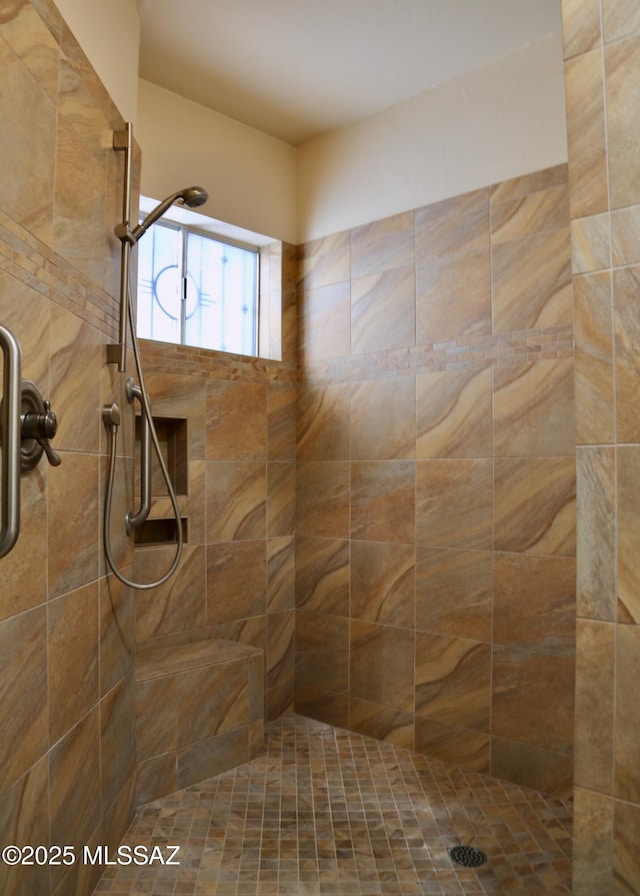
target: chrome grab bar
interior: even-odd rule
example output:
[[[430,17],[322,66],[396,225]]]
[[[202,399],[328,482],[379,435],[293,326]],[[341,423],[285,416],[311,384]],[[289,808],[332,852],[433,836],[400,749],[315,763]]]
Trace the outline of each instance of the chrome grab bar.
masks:
[[[0,345],[3,351],[3,397],[0,424],[0,435],[2,490],[2,508],[0,538],[0,557],[5,556],[14,546],[18,538],[20,522],[21,411],[21,351],[19,343],[9,330],[0,325]]]
[[[130,404],[137,398],[141,404],[141,498],[139,510],[135,514],[131,509],[127,513],[125,519],[125,527],[128,536],[133,529],[145,522],[150,511],[151,503],[151,450],[150,425],[146,415],[142,397],[142,391],[140,386],[135,384],[132,378],[128,378],[125,385],[127,398]]]

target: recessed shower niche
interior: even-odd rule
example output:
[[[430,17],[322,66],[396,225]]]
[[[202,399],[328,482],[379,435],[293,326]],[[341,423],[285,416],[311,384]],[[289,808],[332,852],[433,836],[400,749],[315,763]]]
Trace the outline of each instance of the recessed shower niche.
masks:
[[[186,418],[163,417],[152,414],[161,452],[174,487],[179,507],[184,540],[188,541],[188,515],[185,511],[188,494],[188,426]],[[151,451],[151,502],[149,515],[145,521],[134,529],[136,545],[174,544],[177,540],[177,525],[168,491],[155,452]],[[136,456],[140,457],[142,437],[142,416],[136,413]],[[140,465],[136,464],[135,492],[136,502],[140,500],[141,488]]]

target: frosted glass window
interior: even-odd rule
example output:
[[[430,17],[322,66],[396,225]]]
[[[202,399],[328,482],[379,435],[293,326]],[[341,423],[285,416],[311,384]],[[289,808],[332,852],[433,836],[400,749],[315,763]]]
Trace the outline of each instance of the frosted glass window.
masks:
[[[227,243],[180,226],[162,223],[153,225],[138,243],[138,291],[137,332],[140,337],[253,356],[257,355],[258,311],[258,251]]]

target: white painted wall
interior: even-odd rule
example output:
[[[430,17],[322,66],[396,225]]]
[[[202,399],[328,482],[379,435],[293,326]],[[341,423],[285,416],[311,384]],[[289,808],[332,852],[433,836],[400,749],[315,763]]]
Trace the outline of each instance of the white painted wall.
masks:
[[[140,18],[135,0],[56,0],[57,7],[125,120],[135,122],[137,117],[140,26]]]
[[[296,243],[297,231],[296,187],[297,153],[292,146],[144,80],[140,80],[138,122],[135,137],[142,150],[141,194],[159,199],[185,186],[198,183],[209,191],[210,199],[202,209],[204,214],[242,228],[292,243]]]
[[[519,52],[500,59],[352,125],[327,133],[300,146],[298,153],[298,242],[303,242],[427,204],[509,178],[567,161],[564,85],[561,36],[554,36],[540,40]]]

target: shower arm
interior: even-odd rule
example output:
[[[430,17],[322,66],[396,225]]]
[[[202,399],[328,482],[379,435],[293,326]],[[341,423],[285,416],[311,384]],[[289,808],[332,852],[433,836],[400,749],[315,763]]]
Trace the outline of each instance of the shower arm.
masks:
[[[131,122],[126,122],[124,131],[115,131],[113,137],[113,150],[118,151],[123,151],[125,155],[124,164],[124,187],[123,196],[122,223],[117,229],[125,234],[125,239],[117,233],[121,241],[120,300],[119,331],[119,342],[107,345],[107,363],[117,363],[119,372],[125,372],[126,366],[128,307],[128,275],[132,242],[129,238],[130,230],[133,133]]]

